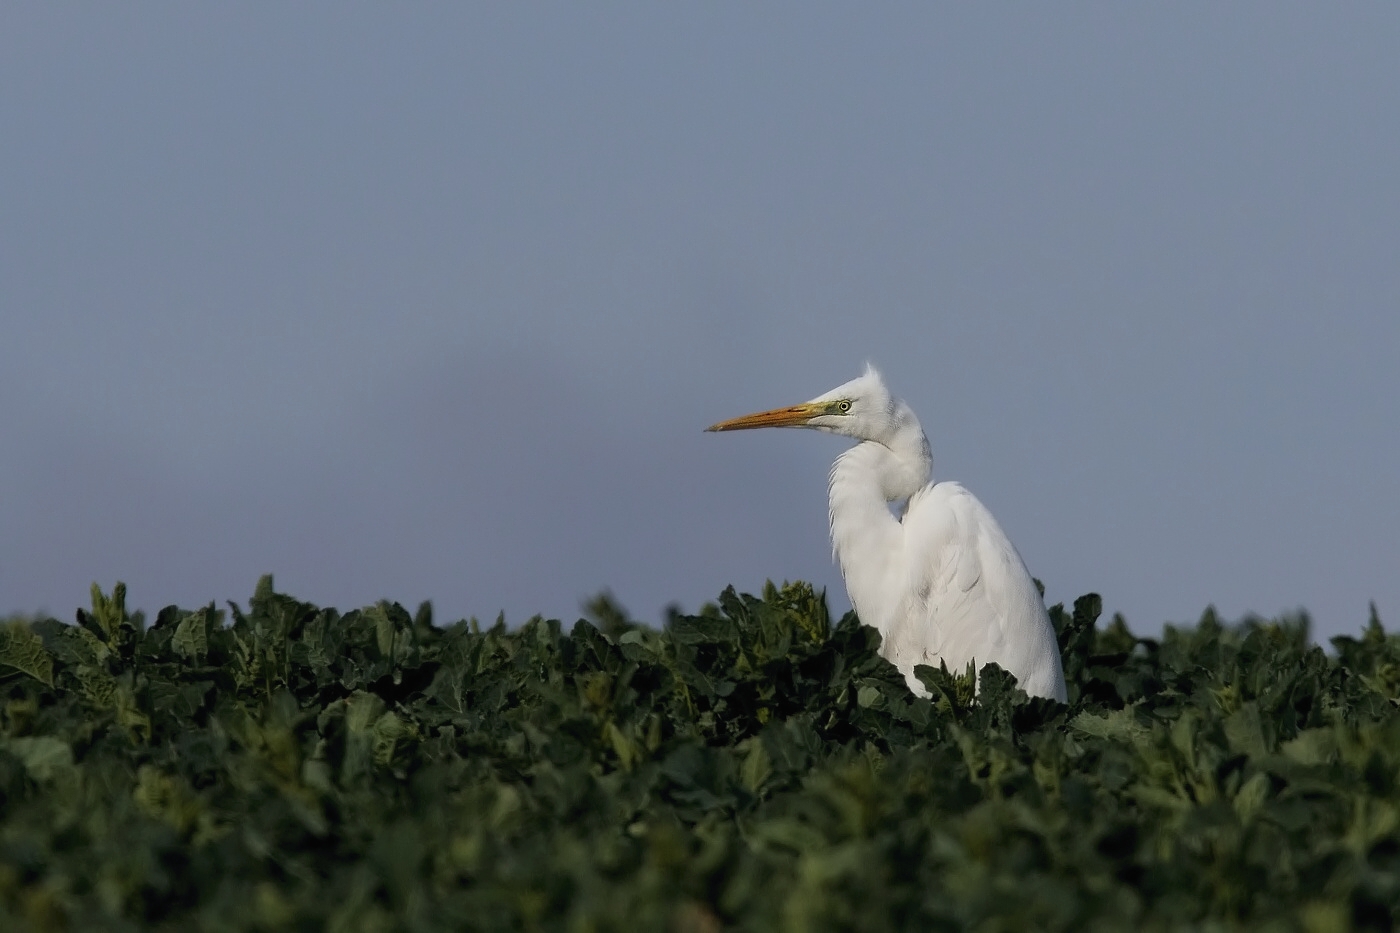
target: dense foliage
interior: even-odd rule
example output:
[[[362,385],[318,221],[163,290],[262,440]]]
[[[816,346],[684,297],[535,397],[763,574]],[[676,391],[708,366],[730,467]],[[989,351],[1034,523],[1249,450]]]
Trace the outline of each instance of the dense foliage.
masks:
[[[1336,638],[1334,657],[1309,644],[1304,620],[1221,626],[1210,612],[1195,629],[1167,629],[1160,640],[1135,637],[1120,620],[1096,629],[1097,596],[1052,611],[1065,656],[1070,705],[1029,698],[992,665],[973,703],[970,672],[920,671],[933,699],[911,697],[901,676],[876,654],[878,636],[849,616],[831,627],[823,601],[802,584],[767,590],[761,599],[728,591],[698,616],[674,615],[662,631],[631,623],[604,600],[568,633],[555,621],[534,620],[517,629],[433,625],[426,605],[414,617],[391,603],[341,615],[276,593],[265,577],[246,611],[163,609],[151,625],[126,612],[121,585],[70,624],[16,620],[0,628],[0,930],[38,930],[944,930],[1389,929],[1400,910],[1400,646],[1374,618],[1360,639]]]

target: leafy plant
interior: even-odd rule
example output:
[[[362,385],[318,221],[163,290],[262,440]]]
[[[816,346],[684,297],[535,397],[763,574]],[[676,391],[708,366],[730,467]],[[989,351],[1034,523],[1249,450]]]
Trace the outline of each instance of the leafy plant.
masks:
[[[1097,595],[1051,610],[1065,658],[1070,704],[1029,698],[994,664],[984,668],[975,699],[972,672],[919,669],[930,698],[912,697],[899,673],[877,655],[878,635],[849,615],[832,625],[823,599],[803,583],[767,588],[760,598],[728,590],[696,616],[674,613],[660,631],[634,622],[604,597],[571,629],[538,617],[521,626],[434,625],[426,603],[414,614],[388,602],[343,614],[280,595],[264,577],[246,608],[161,609],[152,623],[127,611],[121,584],[68,623],[15,619],[0,627],[0,922],[3,930],[945,930],[1391,929],[1400,909],[1400,642],[1373,617],[1360,638],[1335,638],[1333,657],[1310,643],[1305,618],[1223,625],[1209,611],[1197,626],[1139,639],[1117,618],[1100,628]]]

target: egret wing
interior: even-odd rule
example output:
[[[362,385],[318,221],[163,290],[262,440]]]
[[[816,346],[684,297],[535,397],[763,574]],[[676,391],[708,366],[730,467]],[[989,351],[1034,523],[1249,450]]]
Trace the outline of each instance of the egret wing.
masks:
[[[1019,554],[986,507],[960,484],[947,482],[926,487],[912,498],[902,522],[906,568],[905,599],[891,627],[888,656],[906,675],[912,687],[922,689],[912,676],[913,665],[946,663],[950,671],[960,672],[972,661],[977,669],[992,661],[1014,674],[1027,693],[1064,699],[1065,693],[1058,647],[1040,596]]]

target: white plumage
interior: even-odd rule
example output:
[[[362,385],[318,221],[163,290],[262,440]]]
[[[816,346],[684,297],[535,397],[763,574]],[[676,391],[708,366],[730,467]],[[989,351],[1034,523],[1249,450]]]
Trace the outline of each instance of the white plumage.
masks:
[[[716,423],[707,430],[722,431],[764,427],[807,427],[855,438],[861,442],[837,457],[830,474],[829,497],[832,544],[853,606],[863,622],[876,628],[882,636],[881,653],[904,674],[912,691],[928,694],[912,672],[916,664],[946,665],[953,673],[994,662],[1014,675],[1028,694],[1066,701],[1066,690],[1058,646],[1044,604],[1021,557],[988,509],[958,482],[933,482],[929,443],[912,410],[891,395],[872,366],[862,376],[806,403]],[[891,512],[888,503],[908,501],[899,518]]]

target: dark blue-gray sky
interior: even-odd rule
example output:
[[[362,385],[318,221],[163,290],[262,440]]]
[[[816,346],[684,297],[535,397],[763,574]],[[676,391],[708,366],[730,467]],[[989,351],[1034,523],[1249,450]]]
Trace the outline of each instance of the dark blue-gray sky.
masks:
[[[1194,618],[1212,601],[1229,617],[1308,607],[1321,636],[1358,630],[1373,598],[1391,623],[1400,615],[1400,368],[1400,8],[1392,5],[494,5],[178,4],[93,7],[35,3],[0,13],[0,612],[48,610],[67,618],[93,581],[125,580],[138,607],[246,598],[262,571],[300,597],[347,608],[380,599],[434,600],[440,618],[577,614],[581,599],[606,587],[645,620],[673,601],[691,609],[730,583],[753,591],[767,578],[811,578],[848,606],[826,542],[824,478],[841,442],[807,432],[703,435],[714,420],[818,395],[873,361],[923,418],[941,477],[962,479],[993,509],[1054,601],[1097,589],[1141,631]]]

